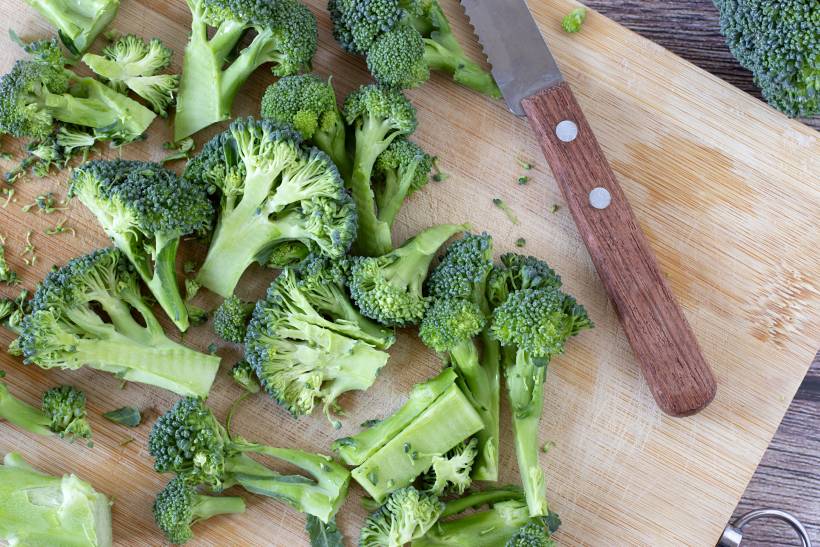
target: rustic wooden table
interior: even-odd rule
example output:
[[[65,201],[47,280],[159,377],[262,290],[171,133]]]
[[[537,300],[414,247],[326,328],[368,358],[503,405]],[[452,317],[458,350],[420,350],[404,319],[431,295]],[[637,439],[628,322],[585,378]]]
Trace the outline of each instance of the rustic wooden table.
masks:
[[[813,364],[781,424],[735,512],[736,517],[750,510],[763,507],[775,507],[790,511],[802,520],[814,543],[820,543],[820,437],[820,352]],[[718,14],[711,0],[586,0],[586,4],[632,30],[658,43],[682,57],[755,96],[761,97],[749,72],[742,68],[730,54],[719,31]],[[744,536],[744,545],[797,545],[797,541],[786,525],[764,521],[749,526]],[[820,116],[804,122],[820,131]]]

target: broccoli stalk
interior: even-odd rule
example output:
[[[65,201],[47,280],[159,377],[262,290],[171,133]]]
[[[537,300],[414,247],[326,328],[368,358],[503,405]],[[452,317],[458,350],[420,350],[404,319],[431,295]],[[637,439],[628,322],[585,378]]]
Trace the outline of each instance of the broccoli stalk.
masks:
[[[351,259],[348,283],[352,297],[363,314],[385,325],[396,326],[409,326],[420,323],[429,303],[429,299],[422,294],[423,283],[426,278],[430,264],[440,246],[455,234],[467,229],[468,225],[443,224],[426,229],[408,240],[399,248],[379,257],[355,257]]]
[[[231,0],[187,0],[192,16],[192,30],[185,50],[174,127],[174,140],[179,141],[212,124],[230,118],[233,102],[239,89],[253,72],[262,65],[272,63],[272,73],[278,76],[292,75],[309,66],[316,48],[317,32],[315,19],[309,10],[296,0],[256,3],[250,9],[242,2]],[[248,30],[253,30],[255,34],[250,44],[241,50],[235,58],[230,57]],[[207,37],[209,27],[216,28],[211,37]]]
[[[392,142],[388,147],[377,159],[374,169],[374,189],[379,221],[388,225],[391,229],[398,213],[407,197],[419,190],[427,184],[433,164],[433,158],[413,142],[401,138]]]
[[[58,0],[25,0],[32,7],[53,26],[57,29],[59,37],[68,50],[75,55],[79,55],[86,51],[92,44],[97,36],[106,28],[116,15],[120,4],[119,0],[73,0],[69,2]]]
[[[85,366],[110,372],[125,380],[145,383],[173,391],[182,395],[206,396],[215,377],[219,364],[219,358],[194,351],[168,339],[140,292],[137,276],[131,265],[119,250],[111,248],[99,250],[71,261],[63,267],[49,273],[35,292],[31,312],[23,318],[19,344],[26,362],[45,368],[77,369]],[[133,312],[140,316],[142,324],[134,319]],[[98,310],[105,312],[105,317],[98,314]]]
[[[305,151],[299,146],[299,136],[289,130],[280,129],[268,121],[257,121],[250,118],[234,120],[228,130],[212,139],[197,157],[188,164],[184,177],[221,189],[220,217],[205,260],[196,279],[201,285],[224,297],[230,296],[247,267],[255,261],[265,264],[276,247],[286,242],[298,241],[314,252],[338,259],[346,253],[355,235],[356,220],[355,208],[346,193],[338,171],[326,154],[316,149]]]
[[[411,486],[393,492],[382,507],[368,517],[361,529],[359,547],[402,547],[415,539],[423,536],[435,523],[445,506],[433,495],[420,492]]]
[[[203,484],[217,491],[238,485],[253,493],[278,499],[300,511],[316,517],[326,523],[334,516],[346,497],[350,475],[346,469],[328,457],[292,449],[277,448],[253,443],[230,435],[216,420],[209,408],[199,398],[185,398],[177,402],[174,407],[156,421],[149,436],[149,452],[155,459],[154,467],[159,472],[174,472],[189,484]],[[249,457],[250,452],[293,464],[307,475],[282,475]]]
[[[91,485],[73,475],[53,477],[37,471],[22,459],[19,454],[10,453],[5,456],[0,469],[0,541],[21,545],[50,545],[111,547],[112,543],[111,514],[111,503],[106,496],[95,491]]]

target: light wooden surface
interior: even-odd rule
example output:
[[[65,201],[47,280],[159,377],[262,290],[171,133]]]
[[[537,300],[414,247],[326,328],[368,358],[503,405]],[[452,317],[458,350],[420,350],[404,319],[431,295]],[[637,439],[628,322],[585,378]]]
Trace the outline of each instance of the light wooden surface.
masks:
[[[550,500],[565,522],[556,539],[567,545],[712,545],[729,517],[812,359],[820,330],[820,290],[813,279],[820,269],[816,223],[820,197],[812,174],[820,173],[817,134],[647,41],[592,12],[581,35],[564,35],[558,21],[573,5],[564,0],[531,0],[530,4],[607,155],[718,378],[718,394],[712,405],[694,418],[668,419],[655,407],[566,208],[550,212],[562,200],[526,123],[511,116],[504,108],[436,77],[424,88],[410,92],[421,119],[416,139],[437,156],[450,177],[415,196],[398,221],[398,239],[434,222],[466,220],[494,235],[498,251],[513,250],[516,238],[527,237],[527,251],[547,259],[560,272],[568,289],[588,308],[597,328],[572,341],[568,353],[552,364],[540,439],[557,442],[543,461],[550,478]],[[120,545],[154,545],[162,543],[150,520],[151,498],[167,478],[153,473],[144,443],[152,421],[175,401],[173,395],[133,384],[120,391],[114,378],[88,370],[70,374],[25,367],[4,354],[2,364],[14,392],[33,401],[46,386],[68,381],[88,391],[95,432],[94,449],[32,437],[0,424],[0,451],[21,450],[37,466],[53,473],[72,470],[114,497],[115,539]],[[245,404],[236,418],[237,429],[248,438],[273,444],[325,450],[334,437],[355,431],[360,421],[392,411],[412,384],[433,374],[440,365],[407,331],[392,352],[393,360],[370,392],[344,398],[350,415],[339,433],[318,416],[295,421],[264,396]],[[0,233],[6,235],[10,258],[30,288],[52,265],[106,243],[94,220],[78,204],[49,217],[21,213],[19,207],[44,190],[66,191],[62,180],[18,183],[18,202],[0,210]],[[270,500],[250,497],[247,515],[212,519],[197,527],[198,545],[305,545],[302,516]],[[183,1],[124,1],[115,28],[161,38],[180,54],[187,36],[188,14]],[[332,40],[322,1],[311,2],[320,19],[320,48],[314,64],[318,73],[333,74],[340,96],[367,79],[360,60],[342,54]],[[23,36],[43,35],[47,26],[19,0],[1,0],[0,15]],[[134,431],[105,422],[98,414],[126,404],[142,407],[147,421]],[[160,122],[147,142],[123,149],[124,157],[157,159],[170,133]],[[261,71],[244,89],[235,114],[256,113],[258,101],[271,76]],[[209,400],[221,417],[240,391],[222,375]],[[343,529],[351,534],[364,516],[357,487],[339,519]],[[464,18],[453,0],[445,6],[472,53],[478,55]],[[510,435],[502,438],[503,480],[517,480]],[[242,288],[246,296],[259,295],[272,274],[255,269]],[[24,267],[19,256],[29,227],[40,258],[32,268]],[[490,203],[495,196],[508,201],[522,221],[515,227]],[[78,234],[46,237],[41,230],[65,217]],[[517,156],[536,161],[530,184],[519,187]],[[204,327],[189,334],[185,342],[202,349],[215,340]],[[4,37],[0,45],[1,69],[9,67],[18,50]],[[220,347],[226,369],[238,356],[236,348]],[[193,243],[185,251],[197,257],[203,250]]]

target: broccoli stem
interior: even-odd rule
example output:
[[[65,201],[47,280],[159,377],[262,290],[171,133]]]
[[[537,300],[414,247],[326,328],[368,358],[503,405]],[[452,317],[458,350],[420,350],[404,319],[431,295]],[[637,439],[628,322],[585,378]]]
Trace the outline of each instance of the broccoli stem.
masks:
[[[58,34],[63,42],[73,55],[80,55],[91,46],[93,41],[108,25],[116,15],[119,5],[119,0],[114,0],[102,2],[90,1],[57,2],[53,0],[25,0],[28,4],[34,8],[53,26],[58,29]]]
[[[477,491],[459,498],[449,501],[445,504],[445,508],[440,515],[440,519],[444,519],[451,516],[461,513],[469,509],[477,508],[484,505],[492,505],[496,503],[510,500],[521,499],[522,493],[518,487],[510,486],[494,488],[481,491]]]
[[[383,191],[377,196],[378,214],[379,220],[391,227],[407,196],[410,190],[411,184],[415,176],[415,172],[420,162],[416,161],[413,165],[406,170],[401,176],[397,176],[395,172],[390,171],[386,174]]]
[[[246,508],[244,500],[240,497],[232,496],[226,496],[218,497],[214,496],[196,495],[191,508],[193,521],[204,520],[217,515],[226,514],[236,514],[245,512]]]
[[[10,393],[6,384],[0,381],[0,418],[9,422],[25,430],[38,435],[51,435],[50,425],[51,420],[40,410],[16,398]]]
[[[45,91],[44,105],[51,115],[56,119],[63,122],[89,127],[98,128],[106,127],[117,123],[118,119],[114,112],[108,109],[106,104],[99,100],[91,98],[78,98],[66,93],[59,95]]]
[[[315,132],[313,138],[313,142],[317,147],[328,155],[336,166],[341,176],[344,181],[349,181],[351,176],[352,168],[352,163],[347,150],[346,141],[346,133],[344,125],[339,118],[334,124],[331,131],[327,131],[320,129]]]
[[[257,33],[250,45],[241,51],[236,59],[224,70],[220,87],[220,93],[223,107],[227,108],[227,117],[230,117],[230,111],[238,90],[256,69],[271,60],[276,53],[268,49],[275,43],[273,32],[270,28],[265,28]]]
[[[177,279],[175,262],[179,243],[179,237],[168,238],[158,232],[156,236],[156,246],[157,252],[153,269],[153,275],[149,276],[139,268],[141,276],[161,307],[181,332],[185,332],[189,326],[189,320],[187,308],[180,292]]]
[[[424,58],[430,69],[440,71],[451,74],[456,82],[466,87],[495,99],[501,98],[501,92],[491,74],[485,70],[476,63],[464,56],[462,52],[455,52],[446,48],[436,40],[424,39],[425,47]]]

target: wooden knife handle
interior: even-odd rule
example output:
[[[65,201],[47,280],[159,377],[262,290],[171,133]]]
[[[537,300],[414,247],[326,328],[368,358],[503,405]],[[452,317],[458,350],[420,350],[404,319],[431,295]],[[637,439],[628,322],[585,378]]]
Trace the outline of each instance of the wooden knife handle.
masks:
[[[716,393],[716,381],[691,329],[659,269],[653,254],[619,185],[569,86],[564,82],[523,100],[523,107],[541,145],[599,275],[613,303],[654,398],[663,411],[673,416],[693,415],[710,403]]]

